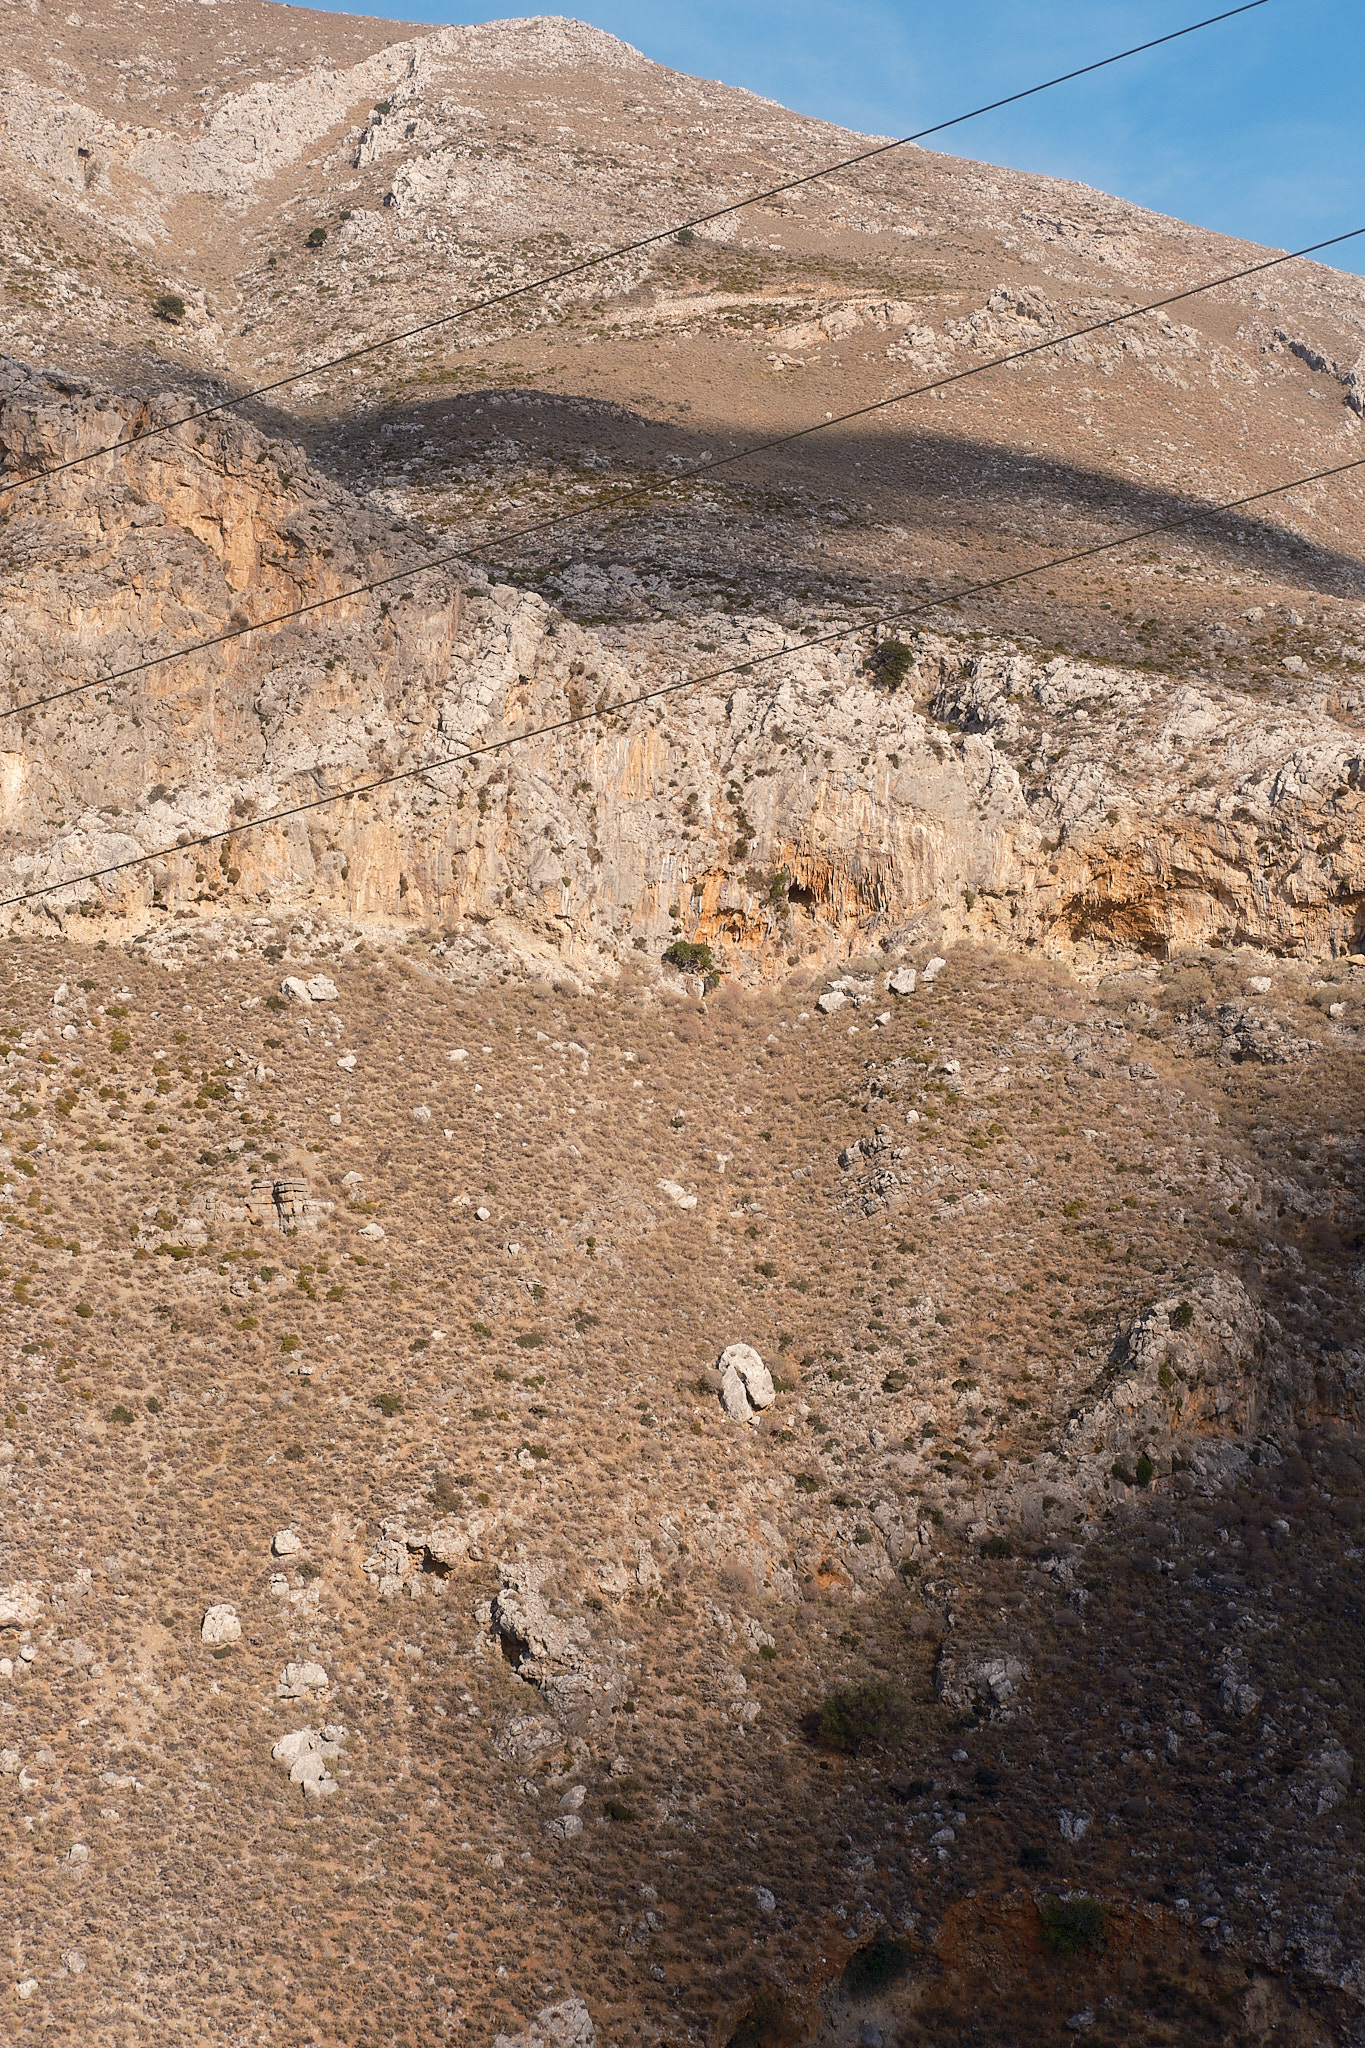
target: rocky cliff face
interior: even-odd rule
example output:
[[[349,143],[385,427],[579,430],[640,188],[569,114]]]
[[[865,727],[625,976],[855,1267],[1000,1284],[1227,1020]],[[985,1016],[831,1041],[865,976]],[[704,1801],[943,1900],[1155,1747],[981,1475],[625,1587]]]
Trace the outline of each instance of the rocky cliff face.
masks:
[[[427,536],[329,482],[291,447],[237,423],[205,422],[13,494],[4,519],[13,564],[2,621],[11,706],[3,764],[6,889],[17,892],[156,852],[157,862],[39,899],[30,916],[102,918],[127,934],[187,912],[248,917],[264,898],[359,922],[494,923],[589,973],[680,935],[710,945],[741,977],[878,949],[894,956],[923,934],[1136,958],[1214,942],[1312,958],[1353,950],[1362,934],[1361,742],[1329,677],[1270,707],[1228,685],[1010,650],[995,640],[910,632],[895,673],[886,663],[888,628],[788,605],[777,616],[701,603],[655,578],[647,618],[594,627],[572,616],[642,591],[634,572],[580,564],[565,576],[562,604],[436,554]],[[171,398],[140,406],[12,372],[0,425],[5,470],[15,477],[176,417]],[[252,820],[354,788],[363,794],[272,824]],[[231,835],[210,849],[174,850],[206,833]]]

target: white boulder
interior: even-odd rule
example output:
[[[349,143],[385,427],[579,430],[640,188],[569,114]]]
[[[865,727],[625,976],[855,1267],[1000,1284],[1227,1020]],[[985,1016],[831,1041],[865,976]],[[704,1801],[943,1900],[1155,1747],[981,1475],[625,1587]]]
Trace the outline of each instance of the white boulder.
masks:
[[[219,1603],[210,1606],[205,1612],[201,1625],[201,1639],[205,1644],[218,1645],[237,1642],[241,1639],[242,1633],[241,1623],[234,1607],[228,1603]]]
[[[0,1628],[30,1628],[40,1621],[44,1612],[41,1583],[20,1581],[0,1589]]]
[[[733,1420],[747,1422],[756,1421],[758,1413],[771,1405],[776,1396],[771,1374],[758,1353],[750,1345],[740,1343],[727,1347],[720,1356],[717,1367],[722,1376],[721,1399],[727,1415]]]
[[[936,955],[928,961],[922,972],[922,979],[927,983],[934,981],[947,965],[946,960]]]
[[[329,1677],[324,1667],[314,1661],[298,1661],[287,1664],[282,1671],[277,1689],[277,1696],[282,1699],[300,1698],[312,1691],[322,1691],[330,1685]]]
[[[897,996],[906,996],[915,993],[917,985],[917,974],[915,969],[908,967],[900,967],[888,977],[887,991]]]
[[[849,999],[843,991],[838,989],[827,990],[817,1001],[816,1006],[825,1016],[835,1014],[847,1005]]]
[[[301,1539],[292,1528],[285,1528],[276,1532],[271,1545],[273,1554],[278,1557],[292,1556],[300,1552],[303,1547]]]

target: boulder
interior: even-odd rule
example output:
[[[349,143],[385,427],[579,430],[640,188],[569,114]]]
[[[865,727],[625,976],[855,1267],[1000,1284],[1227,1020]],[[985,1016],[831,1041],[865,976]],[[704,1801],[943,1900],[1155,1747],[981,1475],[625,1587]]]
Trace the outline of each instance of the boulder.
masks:
[[[757,1413],[773,1404],[775,1392],[771,1375],[760,1356],[751,1346],[742,1343],[728,1346],[718,1360],[717,1369],[722,1375],[721,1400],[727,1414],[733,1420],[747,1422],[756,1420]]]
[[[842,990],[830,989],[817,1000],[816,1007],[826,1016],[835,1014],[846,1006],[849,1000]]]
[[[205,1644],[214,1645],[233,1643],[241,1640],[242,1632],[240,1621],[234,1607],[227,1603],[219,1603],[210,1606],[205,1612],[201,1625],[201,1639]]]
[[[280,993],[287,999],[307,1004],[338,1000],[338,991],[336,986],[327,976],[315,975],[306,980],[296,976],[288,976],[281,982]]]
[[[327,1672],[320,1664],[310,1661],[288,1663],[282,1671],[277,1689],[277,1696],[283,1700],[302,1697],[311,1691],[324,1690],[330,1683]]]
[[[277,1557],[287,1557],[299,1553],[303,1547],[301,1540],[293,1529],[285,1528],[276,1532],[272,1542],[272,1553]]]
[[[922,977],[925,983],[929,983],[936,979],[946,966],[946,959],[936,956],[928,961],[923,970]]]
[[[44,1612],[41,1582],[15,1582],[0,1589],[0,1628],[28,1628],[40,1621]]]
[[[915,969],[903,966],[890,975],[887,985],[888,992],[898,996],[906,996],[915,993],[917,985],[917,974]]]

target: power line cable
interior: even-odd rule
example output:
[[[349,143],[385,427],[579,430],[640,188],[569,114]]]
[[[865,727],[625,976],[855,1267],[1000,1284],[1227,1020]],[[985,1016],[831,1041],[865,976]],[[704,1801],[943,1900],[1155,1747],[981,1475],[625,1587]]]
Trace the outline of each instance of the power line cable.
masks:
[[[359,799],[386,788],[524,745],[785,659],[789,654],[847,638],[847,627],[805,641],[800,650],[783,648],[648,690],[592,710],[551,721],[527,731],[410,767],[347,789],[294,804],[240,824],[1,898],[0,911],[187,853],[215,846],[337,803]],[[1168,534],[1206,518],[1214,518],[1365,467],[1365,456],[1215,505],[1194,507],[1177,517],[992,578],[981,580],[863,622],[861,631],[905,623],[928,612],[1149,539]]]
[[[250,621],[88,680],[0,709],[0,721],[104,688],[113,688],[151,670],[239,640],[257,632],[295,622],[320,611],[467,560],[471,554],[489,554],[511,542],[666,491],[726,467],[973,378],[1279,266],[1365,234],[1363,227],[1301,249],[1274,257],[986,361],[845,413],[723,455],[708,456],[679,475],[629,486],[591,504],[571,507],[406,567],[257,621]]]
[[[299,369],[247,391],[194,410],[182,418],[35,471],[5,488],[17,490],[192,423],[217,415],[284,388],[306,376],[316,376],[558,284],[743,210],[947,130],[1262,7],[1268,0],[1246,0],[1243,4],[899,138],[828,164],[724,206],[566,266],[502,292],[482,297],[456,310]]]

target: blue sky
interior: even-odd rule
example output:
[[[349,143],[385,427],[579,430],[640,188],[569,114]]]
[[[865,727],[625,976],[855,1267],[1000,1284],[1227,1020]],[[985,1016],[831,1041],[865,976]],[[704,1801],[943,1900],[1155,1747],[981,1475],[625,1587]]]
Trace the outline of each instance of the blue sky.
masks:
[[[1276,247],[1296,247],[1365,223],[1365,34],[1357,0],[1271,0],[1258,11],[954,131],[937,146],[1013,167],[1073,177],[1131,200]],[[953,0],[840,0],[706,0],[681,8],[661,0],[593,0],[575,13],[675,68],[751,89],[799,110],[875,134],[904,133],[1219,10],[1219,0],[1147,0]],[[380,1],[362,11],[392,20],[474,22],[504,18],[504,12],[432,0]],[[1334,259],[1344,268],[1365,272],[1365,237]]]

